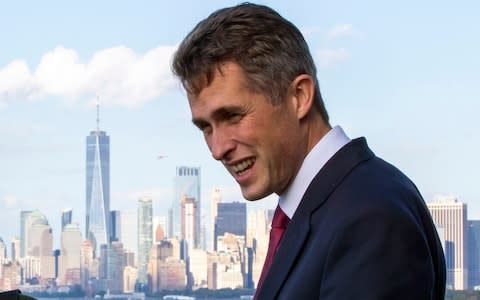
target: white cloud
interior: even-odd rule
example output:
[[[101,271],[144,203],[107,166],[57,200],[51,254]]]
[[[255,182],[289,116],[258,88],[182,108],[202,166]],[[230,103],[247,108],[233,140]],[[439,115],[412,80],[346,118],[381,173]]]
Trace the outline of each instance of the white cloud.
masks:
[[[362,38],[363,34],[353,28],[352,24],[338,24],[334,26],[334,27],[327,31],[326,36],[330,39],[335,39],[343,37],[355,37]]]
[[[59,46],[51,51],[43,55],[39,64],[34,70],[30,70],[25,61],[17,60],[12,62],[0,70],[0,105],[6,106],[9,102],[30,99],[43,99],[52,96],[70,102],[86,102],[94,103],[98,95],[102,104],[132,107],[141,105],[158,97],[175,86],[175,80],[170,70],[170,60],[175,48],[174,46],[160,46],[140,55],[136,54],[132,49],[122,46],[102,50],[95,53],[89,61],[83,63],[76,51]]]
[[[321,48],[317,53],[316,59],[320,67],[327,68],[335,66],[345,62],[349,60],[350,59],[350,55],[348,51],[344,48]]]
[[[0,69],[0,106],[5,106],[10,101],[23,100],[30,99],[35,89],[34,79],[27,65],[24,61],[18,60],[14,60],[2,69]]]

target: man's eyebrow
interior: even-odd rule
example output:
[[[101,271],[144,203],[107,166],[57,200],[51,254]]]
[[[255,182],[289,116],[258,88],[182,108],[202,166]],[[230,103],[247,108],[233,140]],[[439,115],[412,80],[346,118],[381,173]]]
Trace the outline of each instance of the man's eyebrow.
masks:
[[[200,129],[202,129],[209,125],[210,124],[206,121],[202,119],[196,118],[192,118],[192,123],[197,127]]]
[[[213,121],[220,121],[228,119],[232,114],[240,113],[241,115],[245,110],[245,108],[240,106],[225,106],[227,107],[222,107],[215,110],[211,113],[211,117]],[[209,122],[201,118],[192,118],[192,123],[199,128],[204,128],[204,127],[209,125]]]
[[[242,114],[245,112],[246,108],[241,106],[225,106],[215,110],[212,114],[212,118],[217,121],[219,121],[227,119],[233,115],[231,114]]]

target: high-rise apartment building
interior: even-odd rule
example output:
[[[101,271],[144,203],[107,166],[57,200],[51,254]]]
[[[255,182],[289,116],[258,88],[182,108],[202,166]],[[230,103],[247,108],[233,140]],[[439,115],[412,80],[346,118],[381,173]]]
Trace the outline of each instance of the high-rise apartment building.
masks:
[[[117,210],[114,210],[110,211],[110,225],[109,230],[110,228],[110,241],[120,241],[121,231],[121,211]]]
[[[150,291],[154,293],[161,291],[161,284],[159,275],[161,271],[160,268],[162,266],[161,262],[166,260],[169,257],[173,257],[173,245],[170,241],[166,240],[162,240],[162,241],[153,245],[152,248],[148,267],[151,280]]]
[[[469,283],[468,285],[469,289],[476,289],[480,288],[480,220],[469,220],[468,223],[468,269],[469,273],[468,278]]]
[[[167,217],[165,216],[156,216],[154,217],[153,218],[153,241],[155,242],[159,242],[165,238],[168,236],[166,236],[167,230]]]
[[[21,272],[21,267],[18,262],[8,262],[4,264],[3,264],[0,269],[0,291],[4,291],[17,289],[18,285],[20,284]],[[8,296],[5,298],[9,298]]]
[[[11,243],[11,258],[12,262],[14,262],[20,258],[20,240],[18,237],[14,237]]]
[[[38,249],[33,249],[36,247],[32,243],[32,241],[37,241],[39,238],[39,236],[32,236],[31,231],[34,224],[42,224],[48,226],[48,222],[44,214],[37,210],[33,211],[21,211],[21,236],[24,236],[21,240],[21,250],[23,246],[24,253],[23,253],[22,257],[27,256],[31,256],[32,251],[38,252]]]
[[[109,274],[109,245],[103,243],[100,247],[99,267],[98,269],[99,275],[99,279],[104,283],[102,284],[106,285],[109,278],[108,276]]]
[[[201,228],[200,219],[201,221],[200,174],[200,167],[193,167],[181,166],[176,168],[175,187],[175,193],[172,205],[169,225],[169,238],[175,237],[180,238],[181,236],[181,202],[184,197],[193,198],[197,201],[196,214],[196,228]],[[192,247],[197,247],[201,244],[200,239],[200,230],[196,230],[196,235],[194,240],[196,244]]]
[[[72,209],[66,209],[62,211],[61,222],[61,230],[63,230],[65,226],[72,223]]]
[[[97,129],[90,132],[90,135],[86,137],[86,238],[92,242],[94,249],[94,255],[99,255],[100,245],[109,243],[110,233],[109,235],[110,198],[110,139],[106,132],[99,129],[98,105],[97,106]]]
[[[222,202],[222,196],[221,189],[217,187],[213,189],[211,200],[211,208],[210,223],[209,236],[210,238],[209,249],[213,250],[215,247],[214,237],[215,235],[215,222],[217,215],[217,213],[218,203]]]
[[[27,245],[28,245],[27,252],[28,256],[38,257],[40,260],[40,276],[45,280],[51,279],[55,277],[55,262],[53,254],[53,239],[52,230],[48,223],[47,219],[42,215],[38,215],[38,216],[28,229],[28,233],[29,239]]]
[[[250,211],[248,214],[248,221],[246,242],[246,246],[251,250],[249,259],[248,270],[249,274],[247,280],[250,280],[247,285],[253,285],[254,288],[258,283],[266,256],[269,243],[269,223],[266,210],[259,210],[257,211]]]
[[[123,243],[124,251],[134,253],[136,257],[138,254],[138,220],[137,222],[138,217],[136,211],[121,211],[120,216],[120,229],[119,240]]]
[[[124,269],[123,274],[123,292],[126,293],[130,293],[134,292],[135,288],[135,286],[138,276],[138,271],[136,267],[130,266],[127,265]]]
[[[4,242],[2,238],[0,238],[0,265],[7,257],[7,246],[5,242]]]
[[[206,251],[201,249],[191,249],[188,262],[188,269],[190,273],[191,279],[191,284],[193,289],[207,288],[208,270],[207,257],[208,255]]]
[[[457,197],[440,195],[434,198],[434,201],[427,203],[434,222],[437,226],[441,226],[444,230],[445,246],[445,253],[447,272],[447,288],[452,288],[456,290],[462,290],[467,289],[468,280],[467,251],[467,204],[458,201]]]
[[[216,281],[216,289],[229,288],[243,288],[246,279],[245,268],[246,259],[245,244],[245,236],[240,236],[226,232],[224,235],[219,236],[217,241],[218,251],[218,261],[214,270]]]
[[[89,282],[90,278],[98,276],[98,270],[99,269],[95,270],[95,265],[93,255],[93,247],[91,241],[85,239],[82,243],[80,250],[80,257],[81,285],[83,290],[88,290],[89,286]]]
[[[79,225],[69,223],[71,224],[66,224],[62,231],[61,236],[61,253],[59,267],[59,278],[62,283],[72,285],[81,283],[80,276],[72,276],[72,274],[80,274],[81,251],[82,241],[81,231]]]
[[[234,234],[240,236],[246,237],[247,228],[246,227],[247,220],[246,203],[235,202],[227,203],[217,203],[217,216],[215,220],[214,242],[215,250],[217,250],[217,241],[218,237],[228,233]]]
[[[138,283],[146,285],[148,282],[148,265],[152,244],[153,231],[152,224],[152,200],[149,198],[141,198],[138,203]]]
[[[32,224],[29,224],[28,216],[34,211],[21,211],[20,214],[20,257],[24,257],[26,254],[26,249],[27,245],[26,245],[28,238],[28,233],[26,228],[27,228]]]
[[[112,293],[121,293],[123,290],[123,273],[125,265],[124,258],[124,254],[123,243],[116,241],[112,241],[112,242],[109,248],[108,269],[109,275],[108,277],[110,281],[109,288]]]
[[[197,215],[197,202],[195,198],[192,198],[184,196],[183,195],[181,203],[181,239],[187,242],[188,247],[192,248],[196,245],[198,245],[198,241],[197,238],[199,237],[198,232],[199,228],[197,226],[198,223],[196,219]]]

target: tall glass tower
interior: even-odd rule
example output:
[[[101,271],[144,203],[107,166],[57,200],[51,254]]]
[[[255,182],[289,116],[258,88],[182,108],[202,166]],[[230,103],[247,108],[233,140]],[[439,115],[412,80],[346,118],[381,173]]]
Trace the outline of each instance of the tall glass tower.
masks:
[[[28,230],[31,224],[29,220],[29,215],[33,213],[33,211],[28,210],[30,211],[21,211],[20,214],[20,253],[19,257],[23,257],[26,256],[27,249],[28,235]]]
[[[201,228],[200,220],[201,214],[200,187],[200,167],[191,167],[181,166],[176,168],[175,187],[175,193],[172,205],[170,219],[170,229],[169,236],[174,237],[181,238],[182,234],[181,229],[181,216],[182,200],[184,197],[193,198],[196,204],[196,214],[195,219],[196,221],[195,228]],[[200,230],[196,230],[194,239],[195,241],[194,249],[200,246]]]
[[[105,131],[100,131],[99,126],[99,107],[97,103],[97,129],[90,132],[90,135],[86,137],[86,234],[86,238],[92,242],[95,257],[100,255],[100,246],[103,244],[109,244],[109,240],[110,236],[109,232],[110,196],[110,182],[109,177],[110,173],[109,169],[110,159],[110,140]]]
[[[153,235],[152,230],[152,210],[153,212],[152,203],[152,199],[148,198],[140,198],[138,204],[138,219],[137,223],[138,225],[138,283],[147,285],[148,281],[148,264],[150,257],[150,252],[152,245],[152,239]]]
[[[69,224],[72,224],[72,209],[66,209],[62,211],[61,220],[61,228],[63,232],[64,227]]]

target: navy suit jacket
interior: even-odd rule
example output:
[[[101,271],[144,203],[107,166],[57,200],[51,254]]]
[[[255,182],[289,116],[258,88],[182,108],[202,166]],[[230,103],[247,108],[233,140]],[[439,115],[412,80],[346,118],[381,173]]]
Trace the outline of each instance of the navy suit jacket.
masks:
[[[414,184],[395,167],[375,156],[363,137],[352,141],[339,150],[325,165],[311,182],[286,230],[265,280],[258,293],[258,300],[281,299],[319,299],[323,300],[362,299],[411,300],[444,299],[446,274],[443,251],[428,209]]]

